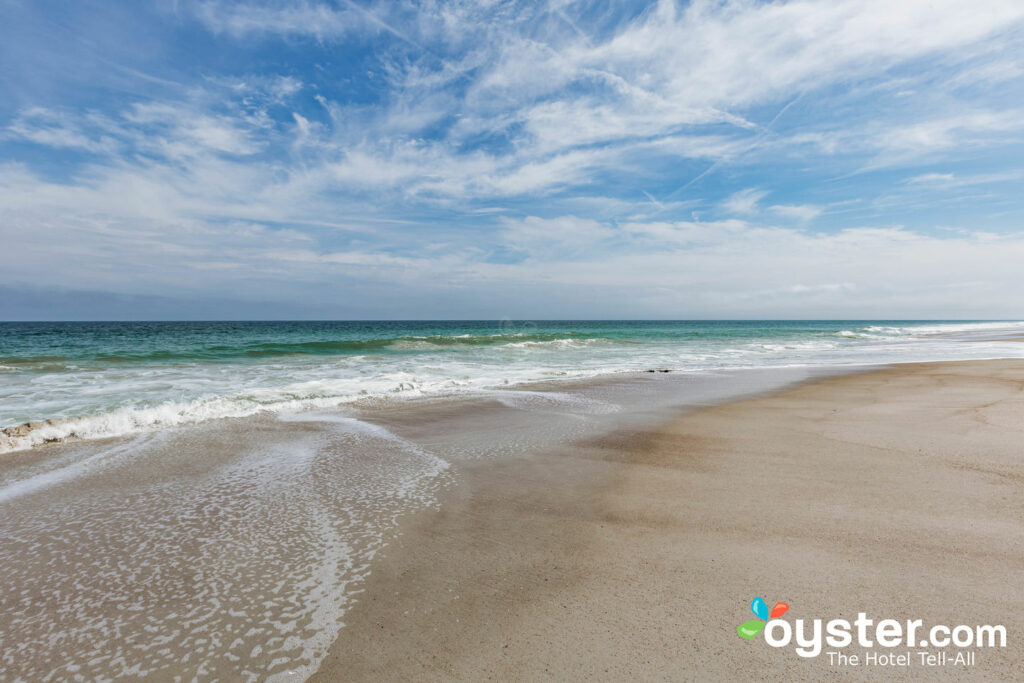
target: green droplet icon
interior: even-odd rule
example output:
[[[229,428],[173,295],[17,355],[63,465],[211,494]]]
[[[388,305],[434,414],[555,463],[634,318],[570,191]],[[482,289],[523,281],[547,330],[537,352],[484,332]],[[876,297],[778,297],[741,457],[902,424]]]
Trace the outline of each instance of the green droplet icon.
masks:
[[[737,632],[743,639],[751,639],[758,635],[763,629],[765,625],[765,622],[754,619],[746,622],[737,627]]]

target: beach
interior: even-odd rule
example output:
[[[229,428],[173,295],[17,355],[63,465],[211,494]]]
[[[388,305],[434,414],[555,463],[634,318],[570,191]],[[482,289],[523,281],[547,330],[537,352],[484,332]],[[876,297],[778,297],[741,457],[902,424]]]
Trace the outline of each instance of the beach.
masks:
[[[0,239],[5,257],[0,272],[0,683],[235,683],[633,681],[1024,680],[1024,0],[632,0],[609,2],[302,0],[0,3]]]
[[[620,432],[541,455],[533,454],[458,466],[458,483],[445,493],[438,509],[402,519],[400,534],[379,558],[314,680],[731,680],[773,678],[819,680],[824,677],[1012,680],[1023,668],[1024,596],[1019,587],[1024,564],[1023,360],[910,364],[805,383],[774,394],[691,411],[658,429]],[[1002,624],[1008,633],[1006,648],[979,648],[974,666],[924,666],[914,654],[909,666],[833,666],[825,655],[809,658],[736,636],[754,596],[790,604],[789,618],[856,618],[857,613],[934,624]]]
[[[124,679],[185,680],[673,680],[827,676],[1012,678],[1021,667],[1024,597],[1016,587],[1024,565],[1024,459],[1019,448],[1024,407],[1024,358],[978,359],[875,365],[830,363],[828,354],[816,364],[598,374],[396,399],[315,397],[212,419],[150,424],[121,420],[122,412],[58,425],[112,425],[122,432],[78,435],[0,455],[0,680]],[[757,597],[790,605],[786,620],[921,619],[925,625],[1000,625],[1008,632],[1006,647],[976,648],[971,666],[919,664],[917,648],[873,649],[915,657],[908,668],[831,664],[827,647],[811,657],[736,634]],[[856,343],[876,355],[1016,353],[1020,344],[947,337],[862,342],[813,329],[785,342],[728,341],[740,349],[768,347],[767,359],[815,344]],[[129,365],[119,358],[56,378],[62,382],[163,373],[230,372],[237,365]],[[603,343],[576,340],[559,353],[577,353]],[[318,356],[301,362],[328,368],[346,359]],[[24,371],[26,384],[51,378],[49,369]],[[461,340],[453,358],[483,357]],[[238,406],[223,399],[199,398],[200,406]],[[173,414],[167,404],[131,414]],[[855,643],[842,654],[871,654]]]
[[[633,681],[1024,680],[1024,19],[1024,0],[632,0],[613,2],[279,0],[139,2],[0,2],[0,239],[5,257],[0,272],[0,683],[235,683]]]

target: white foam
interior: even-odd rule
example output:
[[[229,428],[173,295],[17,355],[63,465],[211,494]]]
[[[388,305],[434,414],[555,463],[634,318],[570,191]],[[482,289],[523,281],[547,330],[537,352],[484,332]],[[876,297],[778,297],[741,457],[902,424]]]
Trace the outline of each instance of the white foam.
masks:
[[[315,671],[343,626],[343,618],[400,515],[436,501],[435,493],[449,464],[429,450],[381,426],[334,412],[281,413],[281,423],[316,422],[324,427],[312,431],[268,422],[260,432],[203,430],[195,443],[161,435],[144,437],[110,448],[88,444],[30,464],[21,480],[0,485],[0,503],[19,499],[21,514],[0,516],[0,579],[13,606],[0,623],[0,659],[18,680],[108,679],[148,675],[167,680],[179,672],[202,679],[301,681]],[[78,480],[96,482],[100,488],[56,487]],[[57,641],[69,657],[49,657]],[[195,458],[201,454],[216,461],[196,467]],[[141,461],[147,464],[146,477],[134,476]],[[223,443],[232,443],[227,453],[213,452]]]
[[[542,411],[546,412],[555,411],[563,411],[568,413],[598,415],[614,413],[620,410],[620,406],[581,395],[561,392],[518,390],[500,390],[485,393],[506,406],[522,410]]]
[[[0,436],[0,452],[30,448],[49,441],[102,438],[136,434],[209,420],[324,408],[367,399],[392,401],[425,396],[488,390],[541,380],[589,378],[606,374],[660,368],[683,371],[746,367],[869,364],[982,357],[1020,357],[1024,346],[997,342],[962,343],[955,337],[1016,333],[1024,329],[1024,322],[1007,323],[937,323],[853,326],[815,336],[803,331],[762,341],[746,339],[662,340],[644,343],[595,338],[561,338],[544,341],[510,341],[504,344],[458,347],[457,352],[431,344],[435,351],[412,354],[279,358],[271,362],[228,364],[176,364],[86,369],[51,373],[5,372],[0,392],[3,420],[8,425],[26,420],[52,418],[51,422],[20,436]],[[430,343],[413,339],[409,343]]]
[[[502,345],[496,348],[513,349],[539,349],[566,350],[581,349],[596,346],[615,344],[612,340],[601,338],[577,339],[569,338],[541,341],[534,341],[512,342]]]
[[[896,327],[882,326],[870,326],[864,329],[873,332],[882,332],[900,335],[920,335],[924,336],[937,335],[953,335],[965,333],[988,332],[995,332],[1004,331],[1008,333],[1024,329],[1024,321],[1011,321],[1005,322],[951,323],[928,323],[914,324]]]
[[[0,503],[4,503],[51,487],[58,484],[76,479],[91,471],[96,470],[118,456],[132,453],[139,445],[139,440],[131,440],[97,452],[81,460],[74,460],[67,464],[57,463],[55,468],[8,483],[0,486]]]

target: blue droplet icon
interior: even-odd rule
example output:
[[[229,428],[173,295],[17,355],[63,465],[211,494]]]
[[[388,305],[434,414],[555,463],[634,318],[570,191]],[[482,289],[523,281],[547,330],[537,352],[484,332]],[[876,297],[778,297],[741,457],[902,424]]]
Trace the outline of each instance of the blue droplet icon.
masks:
[[[769,608],[762,597],[757,597],[752,601],[751,610],[754,615],[766,621],[768,621],[770,617],[770,612]]]

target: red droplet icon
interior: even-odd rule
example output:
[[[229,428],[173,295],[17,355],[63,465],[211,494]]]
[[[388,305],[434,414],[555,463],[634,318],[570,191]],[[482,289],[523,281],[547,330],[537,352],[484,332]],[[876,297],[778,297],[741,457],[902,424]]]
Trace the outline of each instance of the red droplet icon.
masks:
[[[789,609],[789,604],[782,602],[778,602],[773,607],[770,614],[770,618],[774,619],[780,617]]]

